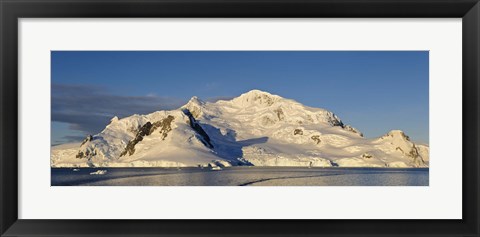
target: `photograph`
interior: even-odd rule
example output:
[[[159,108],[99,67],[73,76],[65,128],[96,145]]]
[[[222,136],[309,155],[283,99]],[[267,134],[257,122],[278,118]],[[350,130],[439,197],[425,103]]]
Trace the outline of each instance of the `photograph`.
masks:
[[[51,51],[51,141],[50,156],[51,186],[429,186],[429,51],[311,51]]]

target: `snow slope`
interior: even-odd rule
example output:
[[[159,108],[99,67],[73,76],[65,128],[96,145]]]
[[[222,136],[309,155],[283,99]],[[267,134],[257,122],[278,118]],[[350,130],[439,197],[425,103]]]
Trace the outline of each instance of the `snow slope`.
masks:
[[[413,143],[402,131],[394,130],[379,138],[365,139],[359,130],[345,124],[332,112],[319,108],[307,107],[295,101],[258,90],[252,90],[231,100],[221,100],[214,103],[204,102],[194,96],[186,105],[178,109],[169,111],[159,111],[145,115],[134,115],[121,119],[114,117],[101,133],[88,137],[80,144],[63,145],[52,147],[51,167],[169,167],[251,165],[260,166],[301,166],[324,167],[336,166],[347,167],[428,167],[429,155],[428,146]]]

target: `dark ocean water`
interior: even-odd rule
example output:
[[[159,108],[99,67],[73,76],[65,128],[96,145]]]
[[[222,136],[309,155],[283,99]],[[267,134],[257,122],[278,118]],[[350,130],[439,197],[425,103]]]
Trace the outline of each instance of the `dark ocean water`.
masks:
[[[218,171],[214,171],[207,168],[203,169],[197,168],[184,168],[180,169],[174,168],[80,168],[77,172],[70,168],[51,168],[51,186],[89,185],[108,186],[429,186],[429,169],[411,169],[403,168],[399,169],[385,168],[313,168],[281,167],[231,167]],[[105,175],[90,175],[98,170],[107,170]]]

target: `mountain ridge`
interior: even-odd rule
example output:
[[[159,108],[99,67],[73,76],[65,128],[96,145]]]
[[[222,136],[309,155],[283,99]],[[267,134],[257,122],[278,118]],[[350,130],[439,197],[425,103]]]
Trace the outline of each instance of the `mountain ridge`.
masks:
[[[406,134],[399,130],[393,130],[378,138],[366,139],[358,129],[343,123],[341,119],[332,112],[324,109],[305,106],[296,101],[258,90],[252,90],[230,100],[219,100],[215,102],[206,102],[194,96],[184,105],[175,110],[159,111],[144,115],[134,115],[121,119],[114,117],[101,133],[87,137],[78,148],[58,149],[52,147],[51,167],[177,167],[184,166],[220,166],[251,165],[260,166],[377,167],[429,167],[428,146],[413,143]]]

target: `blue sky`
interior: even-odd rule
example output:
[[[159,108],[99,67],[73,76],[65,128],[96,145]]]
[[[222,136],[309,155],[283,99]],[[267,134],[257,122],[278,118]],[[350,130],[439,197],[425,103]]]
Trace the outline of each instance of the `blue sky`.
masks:
[[[427,51],[53,51],[51,55],[52,89],[52,144],[56,144],[81,140],[85,135],[98,133],[114,115],[122,117],[135,113],[147,113],[163,109],[173,109],[185,103],[193,96],[213,101],[219,98],[232,98],[252,89],[259,89],[288,98],[294,99],[308,106],[325,108],[337,114],[344,122],[357,128],[370,138],[382,135],[392,129],[402,129],[415,141],[428,143],[428,100],[429,56]]]

